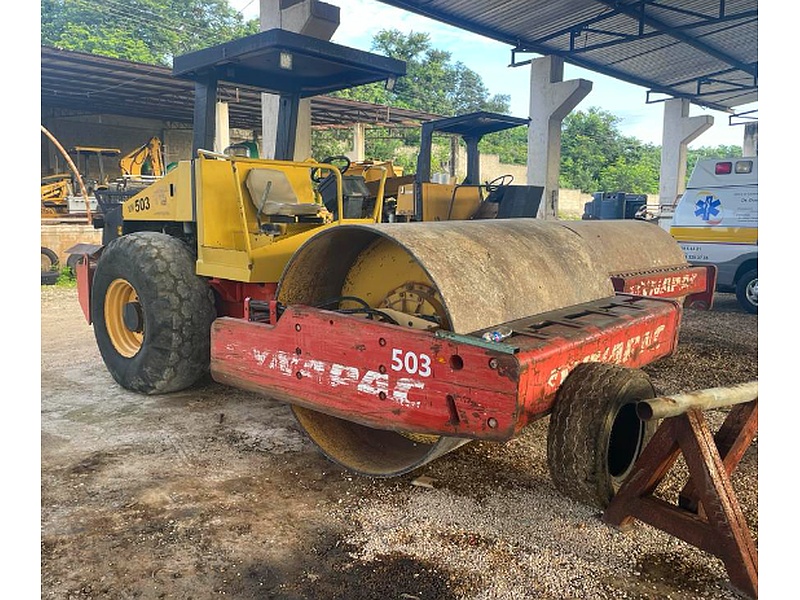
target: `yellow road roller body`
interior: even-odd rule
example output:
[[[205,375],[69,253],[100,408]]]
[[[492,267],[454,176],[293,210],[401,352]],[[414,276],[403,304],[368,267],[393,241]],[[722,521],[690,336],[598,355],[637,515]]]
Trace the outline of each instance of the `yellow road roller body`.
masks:
[[[219,382],[291,403],[300,424],[325,455],[349,470],[380,477],[405,474],[473,439],[508,441],[530,422],[552,413],[547,459],[559,487],[577,498],[603,504],[626,474],[651,433],[630,409],[638,400],[656,394],[640,367],[674,352],[684,300],[709,289],[709,273],[689,266],[675,241],[665,230],[644,221],[575,223],[534,219],[541,190],[516,189],[501,182],[463,185],[419,197],[407,222],[384,222],[385,166],[374,195],[361,175],[346,175],[334,164],[225,156],[202,149],[212,143],[216,86],[220,79],[239,85],[273,85],[264,91],[280,95],[276,156],[293,156],[299,98],[402,75],[406,68],[398,62],[278,29],[175,58],[175,73],[196,83],[194,156],[105,215],[104,247],[84,252],[77,268],[79,298],[109,372],[122,387],[145,394],[164,394],[188,389],[209,373]],[[497,123],[497,116],[478,115],[480,122]],[[480,210],[493,197],[495,210]],[[289,55],[293,69],[283,68]]]
[[[335,203],[342,207],[341,174],[335,166],[312,162],[295,162],[220,156],[202,152],[195,161],[181,161],[165,178],[125,201],[122,206],[124,220],[129,223],[176,222],[197,222],[197,275],[250,283],[277,282],[285,265],[300,245],[320,229],[342,222],[380,222],[383,196],[379,195],[368,218],[334,220],[333,213],[325,206],[312,178],[323,174],[337,179]]]

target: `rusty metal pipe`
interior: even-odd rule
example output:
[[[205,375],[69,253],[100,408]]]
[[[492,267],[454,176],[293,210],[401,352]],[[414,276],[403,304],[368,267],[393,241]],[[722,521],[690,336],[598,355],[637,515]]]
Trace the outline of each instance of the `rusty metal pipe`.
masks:
[[[641,401],[637,405],[637,414],[641,420],[647,421],[677,416],[682,414],[691,409],[711,409],[746,403],[755,400],[758,396],[758,381],[753,381],[728,387],[711,388],[680,394],[659,397]]]
[[[61,153],[65,159],[76,178],[80,186],[82,195],[84,199],[87,212],[87,223],[91,225],[92,223],[92,214],[88,194],[78,168],[72,160],[66,150],[53,134],[42,125],[41,128],[42,133],[45,134]]]

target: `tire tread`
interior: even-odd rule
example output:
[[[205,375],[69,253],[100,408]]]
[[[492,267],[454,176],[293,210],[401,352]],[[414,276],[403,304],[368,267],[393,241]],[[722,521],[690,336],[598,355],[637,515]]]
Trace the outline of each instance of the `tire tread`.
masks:
[[[584,363],[576,366],[559,389],[550,419],[547,441],[548,466],[553,483],[560,492],[577,501],[591,506],[603,508],[607,505],[614,493],[606,464],[606,456],[598,450],[599,439],[610,410],[616,399],[631,385],[642,394],[642,398],[655,396],[655,391],[646,374],[642,371],[604,363]],[[653,427],[648,427],[648,436],[652,434]]]
[[[111,278],[129,277],[139,283],[135,287],[145,308],[146,317],[145,342],[137,355],[130,359],[118,355],[107,339],[102,312],[105,288],[93,290],[93,318],[96,336],[105,362],[115,380],[127,389],[148,394],[159,394],[179,391],[192,385],[208,371],[210,358],[210,326],[214,316],[213,294],[207,282],[195,274],[195,259],[189,247],[177,238],[154,232],[139,232],[123,236],[115,240],[105,249],[98,262],[95,284],[101,281],[101,274],[109,273]],[[129,271],[134,264],[138,273]]]

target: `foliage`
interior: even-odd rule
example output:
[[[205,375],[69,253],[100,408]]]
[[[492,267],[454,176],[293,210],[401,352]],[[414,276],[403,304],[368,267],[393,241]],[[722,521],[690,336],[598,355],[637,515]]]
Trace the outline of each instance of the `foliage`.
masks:
[[[621,156],[613,163],[606,165],[601,172],[598,184],[594,191],[622,191],[634,194],[653,194],[658,193],[660,164],[660,149],[649,146],[645,146],[649,151],[641,156],[632,158]]]
[[[170,65],[173,56],[258,32],[257,19],[247,21],[224,0],[77,0],[41,0],[41,44],[50,46],[149,64]]]
[[[247,21],[224,0],[41,0],[41,44],[143,63],[170,65],[173,56],[255,33],[259,30],[257,19]],[[395,29],[382,29],[372,38],[372,51],[407,62],[407,74],[398,80],[390,92],[380,82],[339,92],[340,97],[449,116],[478,111],[509,113],[510,98],[506,95],[491,95],[479,75],[460,62],[454,62],[451,53],[434,48],[428,34],[417,32],[404,33]],[[658,193],[660,148],[619,133],[619,117],[593,106],[586,111],[574,111],[562,123],[562,156],[560,186],[590,193],[601,191],[623,191],[631,193]],[[419,129],[370,128],[367,135],[366,153],[369,158],[390,159],[410,172],[416,170]],[[498,154],[502,163],[524,165],[527,160],[527,130],[523,126],[485,136],[480,145],[480,152]],[[351,149],[351,129],[314,130],[312,137],[312,153],[318,159],[346,153]],[[716,148],[706,147],[688,151],[687,178],[699,158],[742,156],[739,146],[720,146]],[[443,169],[449,160],[449,142],[437,138],[432,154],[432,172]]]
[[[420,141],[418,129],[397,129],[377,127],[368,129],[365,144],[365,158],[376,160],[392,160],[394,165],[403,168],[405,173],[412,173],[416,172],[418,150]],[[352,149],[352,130],[348,128],[329,128],[312,131],[312,156],[318,160],[323,160],[327,157],[346,154]],[[443,141],[437,138],[434,142],[432,150],[431,167],[433,172],[443,170],[450,160],[449,139]]]
[[[486,135],[481,141],[479,145],[479,151],[482,153],[498,155],[501,163],[523,165],[527,164],[528,128],[523,126],[501,131]]]
[[[319,161],[324,161],[325,158],[334,156],[343,155],[351,150],[352,142],[352,130],[348,128],[343,129],[337,128],[314,130],[312,132],[311,144],[312,156]]]
[[[508,113],[510,98],[506,95],[491,95],[479,75],[461,62],[453,62],[451,53],[433,48],[429,34],[414,32],[406,34],[394,29],[380,31],[373,37],[371,51],[406,62],[407,73],[397,80],[392,91],[387,90],[382,82],[336,92],[339,97],[420,111],[442,116],[449,116],[478,111]],[[393,130],[386,128],[371,128],[366,139],[366,154],[369,158],[385,160],[391,159],[409,172],[415,171],[420,138],[418,129]],[[350,136],[334,130],[316,130],[312,138],[313,156],[321,159],[335,148],[339,154],[349,150]],[[437,140],[432,150],[432,171],[440,170],[450,161],[449,141]],[[403,150],[409,148],[415,148],[411,153]]]
[[[426,33],[412,32],[405,34],[395,29],[384,29],[374,35],[371,46],[371,51],[406,62],[406,75],[397,80],[392,91],[388,91],[381,82],[338,92],[340,97],[421,111],[443,116],[449,116],[481,110],[505,113],[509,111],[510,98],[506,95],[490,95],[480,76],[461,62],[453,62],[452,54],[432,47],[430,36]]]
[[[583,191],[597,191],[602,171],[609,165],[615,164],[624,154],[622,137],[617,130],[618,118],[612,114],[592,106],[587,112],[577,111],[570,114],[562,122],[562,164],[559,185],[565,188],[579,189]]]
[[[661,147],[622,134],[619,130],[619,116],[593,106],[585,111],[576,111],[567,116],[562,125],[561,187],[580,190],[586,193],[621,191],[634,194],[657,194],[659,190]],[[383,129],[369,129],[367,140],[367,157],[381,159],[392,158],[409,172],[416,169],[416,154],[401,153],[399,149],[409,146],[416,148],[419,144],[419,131],[411,128],[399,134]],[[485,136],[480,145],[481,153],[497,154],[502,163],[524,165],[527,161],[527,127],[517,127]],[[741,156],[741,148],[737,146],[718,146],[688,150],[687,180],[698,158],[709,157]],[[443,169],[449,160],[449,144],[440,139],[433,149],[432,172]],[[349,150],[351,137],[350,130],[338,130],[340,154]],[[323,139],[331,133],[319,132],[314,136]]]
[[[620,118],[607,111],[594,107],[584,111],[576,111],[568,115],[562,123],[562,148],[560,182],[561,187],[581,190],[586,193],[621,191],[636,194],[657,194],[659,190],[661,148],[621,134],[618,128]],[[734,146],[720,146],[715,148],[705,147],[688,151],[687,179],[698,158],[714,156],[741,156],[741,148]]]
[[[687,151],[687,180],[691,174],[698,160],[708,158],[733,158],[742,156],[742,147],[733,145],[733,146],[721,145],[717,147],[704,147],[697,149]]]
[[[63,266],[60,270],[59,276],[55,284],[60,287],[75,288],[77,287],[77,280],[75,274],[69,266]]]

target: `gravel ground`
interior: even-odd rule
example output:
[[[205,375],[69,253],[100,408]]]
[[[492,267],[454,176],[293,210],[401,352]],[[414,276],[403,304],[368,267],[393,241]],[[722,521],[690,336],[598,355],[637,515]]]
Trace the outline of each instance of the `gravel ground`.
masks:
[[[119,388],[105,371],[72,289],[42,286],[41,495],[41,598],[46,599],[208,598],[222,596],[240,599],[451,600],[605,598],[737,599],[721,560],[649,526],[640,524],[627,534],[604,525],[596,511],[562,497],[550,483],[545,456],[546,418],[535,423],[509,444],[470,443],[410,475],[385,481],[355,476],[326,461],[298,428],[286,405],[208,381],[192,390],[160,397],[142,397]],[[731,295],[720,295],[712,312],[686,311],[678,353],[646,368],[661,393],[672,393],[754,380],[758,375],[758,317],[741,312]],[[758,541],[758,442],[756,438],[731,480],[754,539]],[[672,499],[682,485],[680,463],[658,494]],[[711,424],[720,424],[726,411],[706,411]]]

